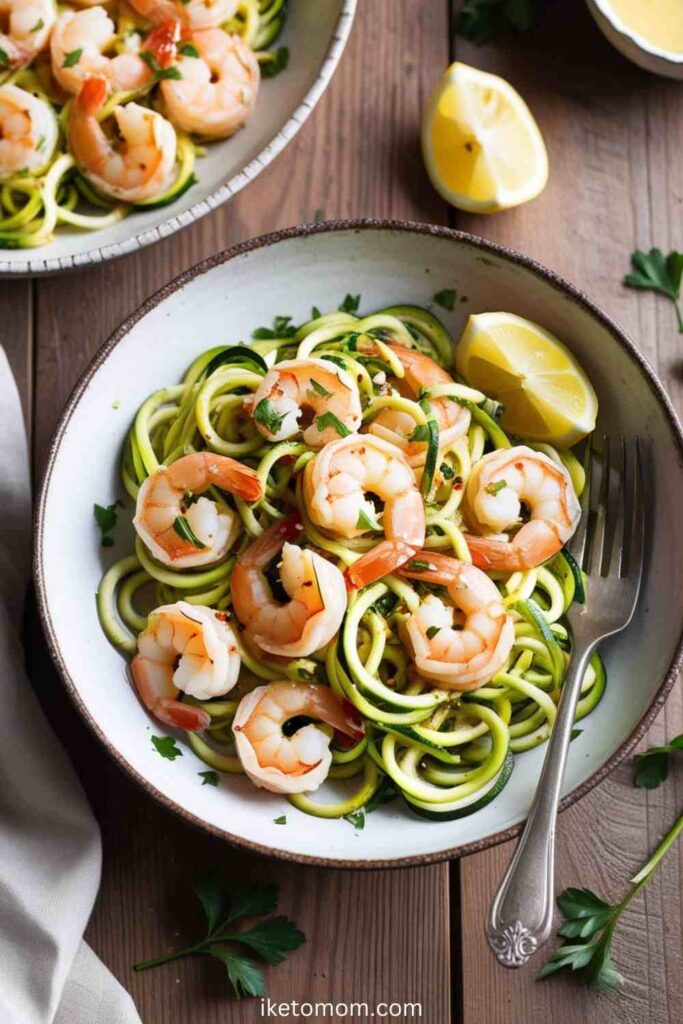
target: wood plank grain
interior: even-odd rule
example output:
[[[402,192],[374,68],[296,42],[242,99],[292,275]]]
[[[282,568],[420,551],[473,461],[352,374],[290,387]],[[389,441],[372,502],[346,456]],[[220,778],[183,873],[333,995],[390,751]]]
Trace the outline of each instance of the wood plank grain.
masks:
[[[683,178],[678,157],[683,139],[683,96],[678,85],[646,75],[617,55],[601,37],[583,6],[565,2],[549,5],[534,33],[481,48],[455,40],[457,58],[503,75],[519,88],[539,121],[549,148],[551,175],[545,194],[529,205],[488,219],[458,215],[457,226],[513,246],[541,260],[586,290],[630,333],[660,375],[680,413],[683,409],[680,338],[668,303],[620,287],[633,248],[657,245],[666,250],[683,245],[680,212]],[[658,1024],[681,1018],[683,1011],[680,981],[683,958],[680,882],[683,865],[680,849],[672,851],[656,879],[623,918],[614,946],[615,960],[629,980],[619,999],[607,1001],[587,992],[561,976],[537,984],[533,978],[542,958],[517,973],[498,968],[483,939],[483,919],[514,846],[508,845],[465,859],[460,867],[463,935],[464,1019],[467,1024],[497,1024],[502,1019],[513,1021],[580,1020],[589,1024],[616,1024],[626,1019],[637,1024]],[[587,885],[611,900],[621,896],[628,880],[673,821],[683,805],[683,774],[678,767],[662,788],[650,793],[633,787],[633,768],[630,762],[617,769],[603,785],[561,816],[558,829],[557,886]],[[653,726],[643,748],[681,732],[683,701],[679,684]]]
[[[423,1019],[435,1024],[450,1022],[448,869],[444,866],[411,871],[359,874],[293,867],[244,855],[191,829],[137,791],[112,765],[65,703],[60,686],[44,662],[34,666],[49,713],[75,760],[104,829],[104,882],[88,933],[92,946],[132,992],[145,1024],[215,1024],[219,1021],[249,1022],[262,1019],[257,1002],[231,1000],[223,973],[204,959],[133,976],[130,964],[194,936],[200,924],[189,882],[212,863],[236,874],[282,883],[280,910],[293,916],[309,940],[284,968],[268,972],[269,993],[277,1000],[338,1001],[421,1001]],[[430,189],[419,157],[418,125],[433,67],[446,64],[448,49],[446,2],[416,5],[410,0],[378,0],[361,6],[349,49],[333,84],[308,124],[277,162],[232,203],[176,237],[122,261],[39,284],[37,300],[38,397],[35,451],[39,471],[59,412],[79,373],[118,322],[161,284],[202,257],[255,234],[312,219],[319,208],[329,218],[343,216],[386,216],[445,221],[446,209]]]
[[[0,322],[4,325],[0,333],[0,342],[6,353],[14,374],[22,401],[27,428],[30,432],[32,413],[33,351],[32,329],[32,282],[22,281],[0,280]]]

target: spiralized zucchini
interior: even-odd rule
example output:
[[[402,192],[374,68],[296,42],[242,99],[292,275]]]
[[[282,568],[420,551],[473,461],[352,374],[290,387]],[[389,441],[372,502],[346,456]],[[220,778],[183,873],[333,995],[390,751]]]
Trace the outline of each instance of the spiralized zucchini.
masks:
[[[350,788],[345,796],[324,793],[289,798],[298,809],[325,818],[355,814],[390,782],[414,813],[439,821],[473,813],[501,792],[511,774],[516,756],[548,740],[570,654],[570,638],[563,618],[573,601],[584,599],[584,579],[571,558],[562,551],[545,564],[525,572],[491,574],[514,621],[514,643],[506,664],[488,684],[464,694],[438,689],[414,673],[398,627],[419,605],[427,585],[389,576],[351,595],[339,635],[314,657],[276,662],[241,646],[243,669],[236,696],[195,704],[208,712],[212,721],[204,737],[187,734],[193,751],[217,772],[240,772],[229,730],[239,697],[260,683],[279,678],[321,681],[354,705],[364,720],[366,737],[350,749],[333,745],[332,781]],[[182,599],[221,609],[230,608],[230,577],[237,555],[271,524],[295,508],[302,514],[303,542],[318,548],[344,570],[377,541],[371,535],[348,541],[332,540],[311,524],[301,497],[301,473],[314,454],[301,440],[267,443],[244,412],[243,398],[256,390],[268,368],[285,359],[315,356],[342,366],[358,383],[367,424],[380,408],[393,407],[409,413],[418,425],[426,423],[425,406],[386,387],[386,376],[402,377],[403,370],[387,342],[417,347],[451,370],[452,342],[438,318],[418,307],[400,305],[362,318],[345,311],[320,314],[295,329],[287,318],[277,318],[274,330],[257,330],[249,347],[240,344],[211,349],[196,357],[180,384],[163,387],[144,401],[129,432],[121,460],[121,483],[132,499],[149,473],[187,453],[205,449],[238,458],[257,471],[264,485],[264,496],[252,506],[233,500],[243,528],[229,558],[204,570],[174,570],[156,563],[138,539],[135,552],[115,563],[104,576],[98,594],[98,611],[107,637],[127,656],[134,649],[136,633],[144,626],[143,591],[152,589],[152,606]],[[471,562],[460,509],[465,482],[484,452],[510,445],[484,395],[456,380],[443,391],[473,411],[469,434],[439,449],[432,479],[424,494],[427,519],[426,546]],[[585,673],[577,719],[589,714],[601,700],[606,681],[603,663],[596,653]],[[584,484],[574,455],[543,446],[544,453],[568,466],[579,492]]]
[[[96,231],[111,227],[132,213],[166,206],[176,201],[196,182],[195,169],[196,158],[204,153],[203,148],[180,130],[176,131],[178,141],[175,176],[163,195],[131,205],[117,201],[97,190],[79,170],[68,146],[67,129],[72,99],[63,92],[51,73],[49,49],[40,54],[28,68],[0,71],[0,85],[14,85],[43,100],[54,109],[59,127],[59,140],[53,155],[37,173],[22,172],[0,179],[0,249],[25,249],[41,247],[53,242],[60,224],[87,231]],[[240,35],[257,54],[263,77],[270,77],[287,67],[287,48],[270,49],[282,30],[287,14],[287,0],[240,0],[234,18],[223,27],[228,33]],[[122,53],[128,49],[128,40],[145,34],[150,26],[127,3],[107,4],[107,11],[115,21],[116,31],[108,46],[108,53]],[[156,106],[156,80],[137,93],[116,94],[108,101],[102,115],[103,121],[116,104],[133,101],[144,106]]]

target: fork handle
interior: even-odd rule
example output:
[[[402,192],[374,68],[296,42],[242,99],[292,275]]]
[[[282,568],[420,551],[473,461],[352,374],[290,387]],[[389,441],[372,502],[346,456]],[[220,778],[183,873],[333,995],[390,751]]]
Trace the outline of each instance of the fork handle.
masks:
[[[554,908],[554,842],[557,811],[577,704],[586,667],[595,644],[589,644],[581,653],[575,652],[562,687],[557,716],[551,734],[537,790],[523,833],[491,906],[486,925],[487,940],[500,963],[507,968],[521,967],[550,935]]]

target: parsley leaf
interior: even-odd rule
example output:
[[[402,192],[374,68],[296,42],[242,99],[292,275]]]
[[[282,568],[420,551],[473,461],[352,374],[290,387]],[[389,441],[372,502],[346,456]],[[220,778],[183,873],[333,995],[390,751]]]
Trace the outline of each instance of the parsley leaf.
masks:
[[[111,505],[104,507],[97,504],[93,506],[95,521],[101,532],[101,544],[104,548],[113,546],[114,540],[110,535],[117,525],[118,509],[116,502]]]
[[[652,748],[635,756],[636,770],[634,782],[636,786],[648,789],[655,789],[664,782],[668,776],[669,760],[669,755],[678,752],[683,752],[683,733],[673,739],[669,744]]]
[[[625,276],[622,283],[628,287],[643,290],[650,290],[666,296],[673,302],[676,312],[679,332],[683,333],[683,317],[680,304],[680,290],[683,273],[683,254],[674,250],[665,258],[659,248],[653,248],[647,253],[637,249],[631,256],[633,271]]]
[[[178,515],[173,523],[173,529],[182,539],[187,541],[194,547],[200,550],[207,547],[195,534],[192,529],[188,520],[185,516]]]
[[[391,802],[397,797],[399,792],[393,781],[386,775],[383,780],[364,806],[359,809],[344,816],[345,820],[349,821],[358,832],[364,829],[366,816],[383,805]]]
[[[380,524],[368,514],[365,510],[361,509],[359,512],[356,527],[358,529],[379,531],[381,528]]]
[[[41,18],[36,22],[30,30],[30,33],[33,34],[39,32],[44,26],[44,20]]]
[[[203,779],[202,786],[209,785],[217,787],[219,782],[219,777],[217,772],[212,770],[208,770],[197,773]]]
[[[342,312],[354,314],[358,311],[361,297],[360,294],[356,295],[349,294],[347,293],[344,299],[338,308]]]
[[[170,736],[160,736],[152,735],[151,740],[153,745],[159,754],[164,758],[173,761],[178,757],[183,756],[182,750],[177,747],[174,737]]]
[[[64,58],[62,68],[71,68],[75,66],[79,63],[83,53],[83,48],[78,48],[68,53]]]
[[[537,978],[542,979],[564,969],[571,970],[580,983],[605,994],[614,994],[621,986],[624,980],[611,959],[611,947],[614,931],[621,915],[640,890],[649,880],[668,850],[675,842],[683,828],[683,814],[673,826],[644,866],[631,880],[631,888],[623,899],[615,904],[610,904],[587,888],[567,888],[556,900],[565,918],[557,932],[565,940],[538,972]]]
[[[196,46],[188,41],[181,44],[178,51],[181,55],[195,58],[199,58],[200,54]]]
[[[362,831],[365,826],[365,811],[363,807],[360,808],[345,815],[344,816],[344,820],[348,821],[353,826],[356,831]]]
[[[253,418],[264,426],[271,434],[276,434],[281,427],[287,413],[277,414],[268,399],[262,399],[256,406],[253,412]]]
[[[7,53],[4,49],[0,48],[0,66],[4,67],[8,67],[10,63],[9,57]]]
[[[170,80],[182,80],[183,76],[179,68],[173,65],[169,67],[161,67],[153,54],[149,51],[141,50],[138,55],[147,65],[154,74],[155,81]]]
[[[453,311],[457,297],[457,293],[455,289],[444,289],[434,294],[433,299],[434,302],[443,308],[449,311]]]
[[[478,44],[487,42],[495,36],[511,28],[519,32],[528,31],[532,26],[540,4],[540,0],[465,0],[457,15],[456,32]]]
[[[505,480],[501,480],[492,483],[485,488],[486,493],[492,496],[496,496],[500,491],[507,487],[507,484]]]
[[[261,58],[260,63],[261,74],[263,78],[272,78],[276,76],[286,69],[289,63],[289,51],[288,47],[279,47],[278,49],[269,53]]]
[[[427,628],[426,633],[428,639],[433,639],[440,631],[441,627],[433,625]]]
[[[439,468],[441,475],[444,480],[449,480],[454,478],[455,473],[451,466],[447,462],[442,462]]]
[[[323,315],[320,310],[317,306],[313,306],[311,312],[311,319],[314,320],[319,318]]]
[[[283,814],[277,818],[273,819],[273,823],[280,825],[286,825],[287,823],[287,819],[286,815]]]
[[[233,922],[246,917],[264,917],[276,909],[278,886],[254,884],[233,890],[229,876],[214,871],[194,885],[207,919],[208,930],[205,939],[188,947],[133,965],[137,972],[191,955],[209,955],[223,963],[236,996],[257,996],[265,994],[265,981],[259,965],[249,956],[245,955],[245,950],[271,965],[279,964],[305,941],[305,936],[286,916],[269,917],[246,929],[235,931],[227,930]],[[284,823],[286,819],[284,815],[276,822]]]
[[[275,316],[272,328],[262,327],[256,328],[252,333],[252,337],[256,340],[266,340],[290,338],[296,334],[298,327],[292,324],[290,316]]]
[[[412,560],[406,564],[405,568],[410,571],[430,571],[433,567],[429,562],[416,559]]]
[[[340,437],[344,437],[349,436],[352,432],[340,421],[336,415],[329,411],[316,418],[316,426],[321,432],[328,427],[332,427]]]
[[[316,394],[324,398],[329,398],[333,394],[323,386],[318,383],[315,379],[311,378],[309,383],[312,391]]]

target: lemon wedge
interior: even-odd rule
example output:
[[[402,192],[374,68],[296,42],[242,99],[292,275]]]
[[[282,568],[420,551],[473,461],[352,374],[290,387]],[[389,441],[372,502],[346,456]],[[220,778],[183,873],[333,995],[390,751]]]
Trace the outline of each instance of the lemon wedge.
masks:
[[[422,123],[422,146],[425,163],[433,185],[446,200],[457,208],[471,212],[492,213],[518,205],[536,197],[545,186],[548,175],[547,153],[541,133],[529,109],[517,91],[504,79],[456,61],[446,71],[433,93]]]
[[[471,315],[456,349],[456,365],[458,372],[469,384],[501,402],[505,408],[500,422],[503,429],[521,438],[566,447],[574,445],[594,429],[598,410],[597,396],[586,374],[572,354],[562,342],[537,324],[511,313],[493,312]]]

